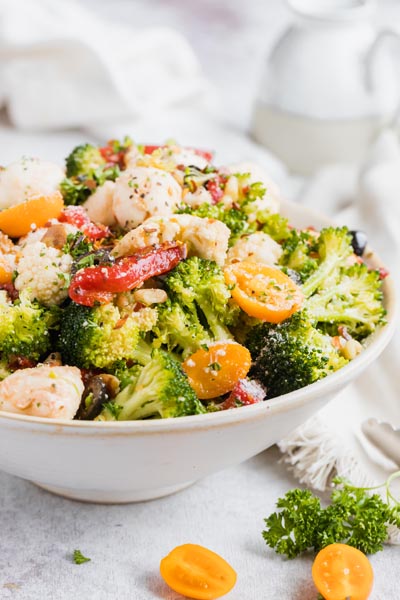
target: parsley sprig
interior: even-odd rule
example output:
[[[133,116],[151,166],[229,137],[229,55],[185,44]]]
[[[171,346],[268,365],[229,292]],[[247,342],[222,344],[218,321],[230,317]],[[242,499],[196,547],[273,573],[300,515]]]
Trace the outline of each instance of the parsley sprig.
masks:
[[[278,553],[284,554],[289,558],[293,558],[308,550],[318,551],[331,543],[340,542],[353,546],[368,554],[373,554],[383,549],[383,543],[387,538],[389,525],[400,527],[400,503],[392,494],[390,488],[391,482],[400,476],[400,471],[392,474],[384,484],[371,488],[355,487],[343,478],[335,478],[333,482],[334,488],[330,498],[330,503],[325,509],[321,505],[320,499],[309,490],[295,489],[291,490],[282,498],[278,499],[276,505],[279,511],[272,514],[265,520],[266,528],[262,533],[265,542]],[[380,488],[385,488],[386,502],[378,493],[370,493]]]
[[[87,557],[85,557],[79,549],[75,549],[73,553],[73,560],[75,564],[83,564],[83,563],[91,561],[91,559]]]

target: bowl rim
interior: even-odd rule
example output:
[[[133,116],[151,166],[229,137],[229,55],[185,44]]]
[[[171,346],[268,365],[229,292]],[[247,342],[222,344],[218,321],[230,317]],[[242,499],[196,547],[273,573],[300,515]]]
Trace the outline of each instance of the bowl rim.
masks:
[[[358,356],[339,370],[305,387],[253,405],[231,410],[167,419],[124,421],[86,421],[62,419],[56,419],[18,414],[0,410],[0,422],[7,421],[20,425],[35,425],[47,430],[55,427],[58,431],[65,428],[95,433],[117,431],[122,434],[171,432],[182,430],[204,428],[209,429],[236,422],[257,420],[267,413],[271,415],[300,407],[323,393],[328,394],[335,389],[342,387],[354,379],[355,375],[380,355],[389,342],[395,330],[397,310],[394,278],[390,275],[383,281],[383,291],[386,311],[386,323],[370,335],[366,346]],[[282,214],[287,210],[308,216],[313,220],[317,220],[328,225],[335,225],[334,221],[316,211],[290,201],[282,200]],[[368,261],[376,268],[384,268],[384,264],[377,253],[367,246],[366,251]]]

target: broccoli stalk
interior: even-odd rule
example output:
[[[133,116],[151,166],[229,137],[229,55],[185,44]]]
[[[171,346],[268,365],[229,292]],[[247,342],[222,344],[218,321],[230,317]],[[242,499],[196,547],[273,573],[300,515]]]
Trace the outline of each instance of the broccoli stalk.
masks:
[[[260,381],[267,389],[267,397],[272,398],[306,386],[322,378],[345,365],[348,361],[340,355],[331,342],[331,337],[317,330],[309,319],[305,310],[294,314],[290,319],[278,324],[263,323],[250,330],[246,340],[246,344],[252,355],[253,365],[250,371],[250,376]]]
[[[206,412],[203,406],[197,398],[187,379],[178,361],[165,351],[155,349],[151,361],[143,367],[136,382],[129,384],[115,397],[114,402],[115,410],[111,410],[107,406],[99,418],[105,420],[135,420],[155,417],[162,418],[178,417],[197,414]]]
[[[205,327],[210,330],[210,334],[215,340],[234,339],[228,328],[237,321],[240,311],[237,305],[231,303],[231,294],[225,282],[223,273],[216,263],[196,257],[192,257],[184,261],[181,261],[176,268],[167,275],[165,282],[173,301],[184,307],[194,322],[198,318],[200,323],[204,322]]]

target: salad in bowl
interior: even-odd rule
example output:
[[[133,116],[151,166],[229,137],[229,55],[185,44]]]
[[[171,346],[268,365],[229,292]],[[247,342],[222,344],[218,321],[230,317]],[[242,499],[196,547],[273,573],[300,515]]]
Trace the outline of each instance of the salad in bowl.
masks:
[[[278,188],[255,165],[243,164],[216,167],[211,152],[168,144],[161,146],[137,145],[127,138],[121,142],[113,140],[102,148],[86,143],[74,149],[66,159],[66,168],[35,159],[24,158],[0,170],[0,411],[47,419],[81,420],[98,422],[165,419],[225,411],[263,402],[303,388],[339,370],[361,353],[371,334],[386,322],[381,287],[386,271],[368,265],[365,235],[342,227],[328,226],[319,230],[295,227],[281,214]]]

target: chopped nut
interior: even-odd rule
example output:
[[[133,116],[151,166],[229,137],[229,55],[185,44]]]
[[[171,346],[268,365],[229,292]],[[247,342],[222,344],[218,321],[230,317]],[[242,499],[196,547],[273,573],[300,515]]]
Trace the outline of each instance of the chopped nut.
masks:
[[[147,306],[154,304],[165,302],[168,298],[167,294],[164,290],[152,288],[148,289],[143,288],[135,291],[133,295],[136,302],[138,302]]]
[[[349,359],[347,360],[352,360],[359,354],[360,354],[363,348],[361,344],[361,343],[354,339],[349,339],[351,340],[346,341],[346,343],[342,349],[341,352],[344,358]]]
[[[67,241],[67,233],[65,228],[63,224],[54,224],[49,227],[43,236],[41,240],[46,246],[51,246],[58,249],[62,249],[65,245]]]

